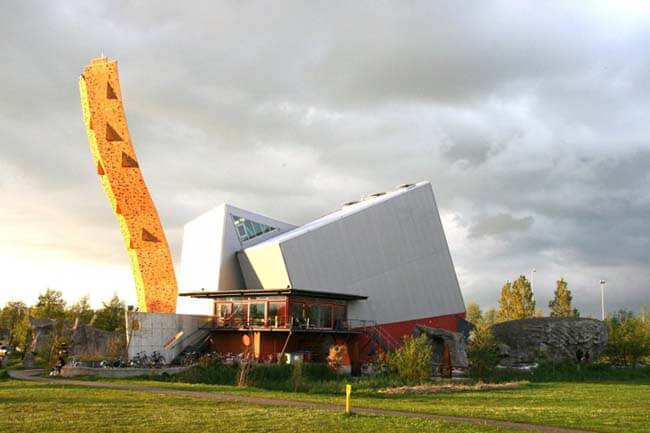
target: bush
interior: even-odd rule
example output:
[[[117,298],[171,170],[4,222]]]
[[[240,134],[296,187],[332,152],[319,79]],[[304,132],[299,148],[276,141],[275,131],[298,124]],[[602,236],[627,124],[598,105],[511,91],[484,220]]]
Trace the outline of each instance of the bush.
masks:
[[[247,385],[262,388],[277,390],[288,390],[289,386],[288,385],[292,370],[292,366],[287,364],[252,364],[251,368],[248,374],[248,378]]]
[[[650,355],[650,326],[630,311],[621,310],[606,320],[608,331],[608,342],[605,353],[613,365],[629,366],[635,367],[641,358]]]
[[[496,341],[490,324],[485,320],[478,320],[475,325],[475,329],[471,332],[469,341],[468,354],[470,366],[470,375],[477,378],[485,379],[488,374],[496,367],[498,360],[498,356],[496,348]]]
[[[303,371],[303,375],[305,379],[312,382],[316,382],[331,381],[339,379],[339,376],[335,372],[330,369],[326,363],[305,363],[302,367]]]
[[[650,368],[639,369],[614,367],[608,364],[577,364],[573,361],[555,362],[548,361],[540,363],[536,369],[528,371],[509,369],[495,369],[487,374],[486,379],[492,382],[498,382],[524,380],[532,382],[625,382],[650,383]]]
[[[234,385],[236,380],[239,369],[237,365],[227,365],[220,363],[215,363],[205,366],[198,365],[177,374],[175,378],[179,382],[211,384],[228,385]]]
[[[421,383],[430,378],[432,371],[432,365],[433,353],[431,345],[429,344],[427,336],[423,334],[417,337],[409,336],[404,337],[402,346],[390,356],[388,361],[390,368],[396,372],[400,379],[410,383]]]

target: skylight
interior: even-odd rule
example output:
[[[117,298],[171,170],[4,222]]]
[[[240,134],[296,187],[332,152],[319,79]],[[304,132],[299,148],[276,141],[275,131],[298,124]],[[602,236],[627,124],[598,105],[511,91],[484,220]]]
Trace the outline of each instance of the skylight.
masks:
[[[240,216],[232,215],[233,221],[238,235],[241,242],[247,241],[257,237],[263,234],[276,230],[276,228],[270,226],[246,219]]]

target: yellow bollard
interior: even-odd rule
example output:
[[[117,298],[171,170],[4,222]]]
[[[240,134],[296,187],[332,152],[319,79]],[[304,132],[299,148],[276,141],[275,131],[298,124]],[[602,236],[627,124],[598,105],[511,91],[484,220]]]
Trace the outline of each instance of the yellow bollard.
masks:
[[[346,398],[345,409],[345,413],[349,415],[351,412],[351,397],[352,387],[350,384],[346,384]]]

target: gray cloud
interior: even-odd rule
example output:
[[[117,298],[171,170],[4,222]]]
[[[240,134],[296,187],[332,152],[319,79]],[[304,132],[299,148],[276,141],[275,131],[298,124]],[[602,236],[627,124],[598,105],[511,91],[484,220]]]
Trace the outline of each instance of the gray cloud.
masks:
[[[645,52],[650,41],[649,10],[630,12],[598,2],[568,5],[531,2],[476,4],[411,2],[399,6],[384,2],[337,3],[196,3],[192,8],[172,3],[155,5],[124,1],[86,3],[75,1],[40,3],[25,1],[5,6],[0,17],[0,50],[5,61],[0,69],[0,140],[0,198],[7,209],[0,218],[2,248],[9,251],[48,251],[97,263],[124,264],[126,256],[115,223],[96,178],[79,111],[77,77],[86,61],[102,52],[118,59],[129,126],[141,164],[178,261],[183,223],[224,200],[298,224],[337,208],[342,202],[409,181],[432,180],[466,298],[494,304],[501,282],[536,267],[538,300],[547,299],[558,276],[569,278],[581,309],[597,312],[592,283],[606,276],[617,295],[611,307],[648,305],[649,239],[646,220],[650,209],[649,62]]]
[[[470,229],[469,237],[478,238],[486,236],[503,236],[509,232],[527,231],[532,225],[535,219],[531,216],[527,216],[518,218],[506,213],[499,213],[499,214],[488,216],[478,219],[474,225]]]

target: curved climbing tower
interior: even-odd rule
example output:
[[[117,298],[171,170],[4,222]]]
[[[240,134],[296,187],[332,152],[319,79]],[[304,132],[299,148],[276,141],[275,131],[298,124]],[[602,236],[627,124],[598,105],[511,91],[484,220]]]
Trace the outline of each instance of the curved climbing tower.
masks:
[[[83,118],[91,150],[101,182],[117,218],[129,255],[136,286],[139,311],[174,313],[176,308],[177,286],[171,255],[159,217],[142,175],[130,138],[120,90],[117,62],[103,57],[92,60],[84,69],[79,81]]]

